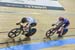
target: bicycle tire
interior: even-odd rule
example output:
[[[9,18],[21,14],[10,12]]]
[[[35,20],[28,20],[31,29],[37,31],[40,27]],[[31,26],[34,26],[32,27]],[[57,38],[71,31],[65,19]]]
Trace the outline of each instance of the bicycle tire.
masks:
[[[19,35],[21,31],[20,28],[16,28],[12,29],[10,32],[9,30],[8,37],[10,38],[14,38]]]
[[[46,33],[46,37],[51,38],[49,37],[54,36],[52,35],[56,32],[52,32],[54,31],[54,28],[49,29]]]

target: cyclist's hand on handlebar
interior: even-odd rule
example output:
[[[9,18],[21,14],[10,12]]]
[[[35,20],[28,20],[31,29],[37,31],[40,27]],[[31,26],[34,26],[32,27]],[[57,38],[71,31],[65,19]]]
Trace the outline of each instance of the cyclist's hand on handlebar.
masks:
[[[53,27],[55,24],[52,24]]]
[[[21,23],[16,23],[16,25],[19,25]]]

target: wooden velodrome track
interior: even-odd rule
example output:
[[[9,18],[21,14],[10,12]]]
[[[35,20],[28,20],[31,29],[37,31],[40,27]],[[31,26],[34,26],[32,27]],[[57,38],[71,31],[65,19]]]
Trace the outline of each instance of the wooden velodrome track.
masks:
[[[42,39],[45,37],[45,33],[51,26],[51,24],[55,22],[59,16],[64,16],[64,17],[69,19],[71,24],[70,24],[69,28],[75,28],[75,5],[74,7],[75,0],[59,0],[59,1],[63,6],[65,9],[65,11],[57,10],[45,10],[33,9],[19,8],[5,7],[0,7],[0,32],[7,32],[16,27],[18,27],[20,26],[16,26],[16,24],[15,23],[20,21],[22,17],[27,16],[31,16],[36,19],[38,24],[37,23],[36,29],[37,27],[37,31],[36,34],[31,37],[32,41],[31,39],[31,43],[35,42],[39,42],[43,40]],[[71,50],[75,50],[75,45],[71,44],[73,45],[69,45],[58,47],[56,47],[44,49],[42,50],[51,50],[49,49],[55,50],[59,50],[59,48],[63,48],[60,50],[68,50],[66,49]],[[7,35],[7,33],[0,33],[0,42],[10,41],[11,40]],[[75,34],[75,29],[69,29],[69,31],[65,36],[64,38],[75,38],[74,34],[75,36],[74,32]],[[6,47],[7,47],[7,44],[0,44],[0,46],[1,48]],[[22,40],[23,38],[25,37],[21,35],[22,36],[17,36],[19,37],[15,38],[16,40],[20,37],[21,37]],[[12,45],[14,44],[9,44]]]

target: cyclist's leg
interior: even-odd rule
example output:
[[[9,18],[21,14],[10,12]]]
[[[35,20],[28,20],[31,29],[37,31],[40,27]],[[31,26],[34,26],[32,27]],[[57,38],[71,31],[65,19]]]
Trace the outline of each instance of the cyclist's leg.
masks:
[[[68,32],[68,28],[65,27],[68,27],[70,23],[68,22],[64,25],[64,29],[62,35],[64,35]]]
[[[34,35],[36,33],[37,29],[36,28],[32,28],[30,32],[31,33],[30,36]]]
[[[34,30],[33,27],[34,27],[38,24],[36,23],[31,23],[29,29],[29,33],[32,34],[30,33]]]
[[[58,37],[62,37],[61,32],[62,31],[58,31]]]
[[[31,36],[36,33],[37,29],[36,31],[36,28],[31,28],[35,26],[36,26],[37,23],[31,23],[29,28],[29,32],[25,35],[28,37]]]
[[[58,37],[62,37],[63,30],[64,30],[62,26],[59,30],[57,30]]]
[[[63,37],[63,35],[65,35],[68,31],[68,29],[66,28],[64,28],[63,31],[64,32],[58,31],[58,37]]]
[[[30,32],[27,33],[26,36],[31,36],[36,33],[37,29],[36,28],[32,28],[30,31]]]
[[[70,23],[68,22],[64,25],[63,29],[62,29],[61,31],[58,31],[58,37],[63,37],[64,34],[66,34],[68,32],[68,29],[66,29],[67,26],[69,26]],[[64,30],[62,31],[62,30]]]
[[[65,35],[68,31],[68,29],[66,27],[63,31],[62,35]]]
[[[36,23],[31,23],[30,26],[32,27],[34,27],[38,24]]]

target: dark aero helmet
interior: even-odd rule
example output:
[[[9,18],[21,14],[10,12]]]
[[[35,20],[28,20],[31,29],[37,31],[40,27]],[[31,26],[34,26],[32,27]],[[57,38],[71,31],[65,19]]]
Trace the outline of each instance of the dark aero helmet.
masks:
[[[59,21],[64,21],[64,18],[63,17],[59,17]]]
[[[23,17],[25,18],[22,18],[21,22],[23,23],[27,22],[27,18]]]

